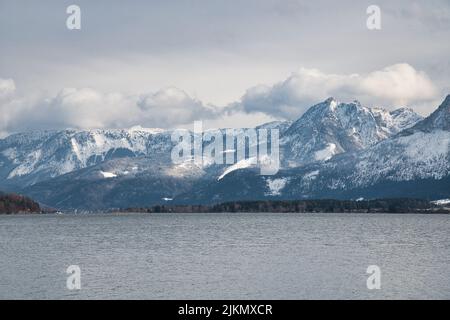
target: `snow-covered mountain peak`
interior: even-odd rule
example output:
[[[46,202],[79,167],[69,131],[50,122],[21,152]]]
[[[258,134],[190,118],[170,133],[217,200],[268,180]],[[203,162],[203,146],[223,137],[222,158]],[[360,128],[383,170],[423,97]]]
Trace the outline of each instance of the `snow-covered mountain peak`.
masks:
[[[450,131],[450,95],[447,95],[446,99],[443,102],[440,106],[431,116],[432,117],[433,117],[434,126],[441,129]]]
[[[422,121],[419,122],[414,126],[409,129],[401,133],[404,135],[408,135],[413,133],[417,131],[430,132],[437,129],[438,130],[450,131],[450,95],[448,95],[438,108],[429,116]]]
[[[166,130],[159,128],[146,128],[139,125],[129,128],[128,130],[130,133],[139,132],[143,132],[153,134],[157,134],[165,132]]]
[[[347,103],[337,101],[336,99],[331,97],[324,101],[311,107],[307,111],[303,116],[293,123],[292,127],[296,128],[295,127],[300,124],[306,121],[312,121],[317,122],[321,118],[325,118],[329,120],[348,122],[348,118],[354,117],[360,115],[367,115],[371,113],[371,109],[366,107],[362,105],[359,101],[355,100],[353,102]]]
[[[100,163],[114,158],[148,156],[157,154],[170,155],[171,145],[170,133],[157,130],[144,130],[136,128],[132,130],[124,129],[63,130],[59,131],[42,131],[14,134],[0,141],[0,179],[27,179],[20,184],[31,184],[41,180],[51,178]]]
[[[337,102],[334,98],[330,98],[311,107],[303,116],[293,123],[283,136],[281,143],[286,151],[285,159],[289,162],[289,166],[303,164],[320,160],[327,160],[336,154],[364,149],[377,143],[413,125],[423,118],[411,110],[405,108],[396,110],[392,112],[379,108],[372,109],[362,105],[358,100],[348,103]]]
[[[324,101],[310,107],[304,115],[312,117],[312,116],[316,116],[318,114],[323,114],[335,111],[337,106],[341,105],[340,104],[335,98],[331,97]]]
[[[125,129],[59,130],[38,131],[15,134],[0,140],[0,182],[5,185],[26,186],[72,172],[105,163],[117,159],[122,159],[126,162],[142,158],[150,167],[169,162],[173,144],[170,130],[152,129],[137,126]],[[416,123],[421,118],[411,110],[403,108],[391,112],[381,109],[370,109],[355,101],[343,104],[332,97],[308,109],[303,116],[293,123],[289,121],[278,121],[261,125],[256,128],[279,129],[282,164],[289,167],[303,165],[310,162],[330,160],[336,154],[364,149],[371,146]],[[122,171],[131,171],[127,168],[115,171],[110,168],[105,168],[99,171],[118,175]],[[443,116],[439,117],[438,123],[446,121],[445,111]]]
[[[330,97],[328,98],[321,104],[328,105],[329,108],[333,108],[339,104],[339,103],[334,97]]]
[[[443,102],[439,108],[445,108],[448,110],[446,111],[450,110],[450,94],[448,94]]]

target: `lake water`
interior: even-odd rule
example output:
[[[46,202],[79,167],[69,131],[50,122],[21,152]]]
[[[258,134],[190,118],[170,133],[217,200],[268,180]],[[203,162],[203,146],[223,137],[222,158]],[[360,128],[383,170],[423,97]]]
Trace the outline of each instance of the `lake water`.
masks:
[[[450,215],[330,214],[240,214],[164,214],[82,215],[0,216],[0,298],[53,299],[329,299],[409,299],[424,298],[450,299]],[[70,291],[66,287],[66,270],[69,265],[78,265],[81,269],[81,290]],[[378,265],[381,271],[381,290],[368,290],[366,285],[368,265]]]

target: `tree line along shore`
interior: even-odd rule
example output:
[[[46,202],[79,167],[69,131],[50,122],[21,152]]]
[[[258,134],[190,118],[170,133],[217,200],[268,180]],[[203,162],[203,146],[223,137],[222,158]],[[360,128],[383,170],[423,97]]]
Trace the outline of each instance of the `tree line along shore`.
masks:
[[[450,213],[450,208],[436,205],[427,200],[402,198],[403,199],[386,199],[364,200],[339,200],[329,199],[307,200],[267,201],[241,201],[231,202],[209,205],[160,205],[144,208],[137,208],[117,209],[116,212],[132,212],[155,213],[200,213],[207,212],[216,213],[235,212],[262,213],[266,212],[283,213]]]
[[[237,201],[206,205],[157,205],[146,207],[120,208],[105,210],[88,211],[82,210],[64,210],[68,213],[73,212],[97,213],[102,212],[118,213],[116,212],[157,213],[266,213],[272,212],[275,213],[450,213],[450,205],[438,205],[424,199],[397,198],[395,199],[353,200],[319,199],[313,200],[278,200],[256,201]],[[52,208],[44,208],[37,202],[25,196],[14,194],[10,194],[0,193],[0,214],[23,214],[54,213],[59,210]]]

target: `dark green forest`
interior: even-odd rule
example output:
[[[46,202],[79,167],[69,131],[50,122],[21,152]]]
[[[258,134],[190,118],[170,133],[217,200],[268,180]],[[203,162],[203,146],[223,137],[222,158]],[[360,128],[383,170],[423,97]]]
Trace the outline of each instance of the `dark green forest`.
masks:
[[[260,212],[301,213],[391,213],[449,213],[449,209],[435,206],[426,200],[402,198],[400,199],[382,199],[357,201],[351,200],[335,200],[331,199],[309,200],[287,201],[248,201],[230,202],[212,205],[177,205],[169,206],[159,205],[147,208],[129,208],[117,211],[134,212],[161,213],[179,212],[179,213],[210,212],[214,213],[227,212],[243,212],[256,213]]]
[[[15,194],[8,194],[0,193],[0,214],[26,213],[40,213],[41,211],[39,204],[27,197]]]

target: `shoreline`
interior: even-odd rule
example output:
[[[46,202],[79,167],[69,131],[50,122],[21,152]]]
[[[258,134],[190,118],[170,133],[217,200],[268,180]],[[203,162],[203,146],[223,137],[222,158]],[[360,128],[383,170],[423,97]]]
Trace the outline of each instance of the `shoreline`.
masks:
[[[329,214],[333,213],[388,214],[450,214],[450,208],[447,204],[441,205],[434,203],[436,202],[421,199],[399,198],[393,198],[391,199],[354,200],[319,199],[313,200],[272,200],[250,201],[232,201],[214,204],[186,205],[177,204],[169,205],[157,205],[140,207],[118,208],[88,209],[78,208],[60,209],[38,207],[40,210],[26,210],[1,212],[0,215],[22,215],[75,214],[94,214],[111,213],[115,214],[126,213],[240,213],[324,213]],[[21,196],[21,199],[31,200]]]

